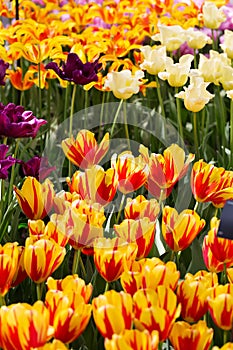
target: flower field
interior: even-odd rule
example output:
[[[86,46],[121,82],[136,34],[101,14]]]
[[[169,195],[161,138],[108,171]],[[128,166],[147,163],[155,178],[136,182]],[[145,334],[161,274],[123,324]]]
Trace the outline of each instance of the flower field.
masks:
[[[185,350],[233,350],[233,164],[233,5],[229,1],[113,0],[0,0],[0,350]]]

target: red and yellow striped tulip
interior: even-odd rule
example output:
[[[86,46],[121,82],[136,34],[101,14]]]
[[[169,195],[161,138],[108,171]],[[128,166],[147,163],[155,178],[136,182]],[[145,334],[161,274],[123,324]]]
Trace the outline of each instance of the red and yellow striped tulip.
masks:
[[[205,321],[200,320],[195,324],[191,325],[187,322],[183,321],[176,322],[173,326],[170,334],[169,339],[174,349],[175,350],[182,350],[186,349],[195,350],[209,350],[210,348],[213,337],[213,333],[214,333],[212,328],[208,328]]]
[[[50,313],[50,323],[54,329],[54,338],[55,338],[67,344],[72,342],[80,336],[87,326],[91,316],[92,308],[91,304],[86,304],[82,296],[75,292],[69,291],[50,290],[46,293],[45,302],[47,307]]]
[[[58,245],[55,241],[47,239],[40,239],[36,241],[31,237],[27,237],[25,244],[24,261],[24,266],[28,276],[35,282],[38,283],[44,282],[61,264],[63,262],[66,252],[65,248]]]
[[[99,203],[105,205],[112,201],[116,193],[118,184],[118,177],[114,168],[110,168],[105,171],[100,165],[95,165],[90,168],[85,170],[85,172],[77,171],[74,173],[72,179],[67,178],[67,182],[71,193],[76,192],[82,197],[80,198],[89,200],[94,203]]]
[[[0,282],[0,295],[3,296],[8,292],[9,288],[10,288],[18,267],[18,258],[19,256],[18,243],[16,242],[12,243],[6,243],[4,246],[0,245],[0,277],[1,275]]]
[[[27,276],[27,274],[25,270],[24,263],[24,255],[25,247],[23,246],[18,246],[18,257],[17,268],[12,281],[11,286],[11,287],[15,287],[21,283]]]
[[[215,324],[220,328],[224,330],[231,330],[233,322],[233,284],[226,284],[224,285],[218,285],[212,288],[208,297],[208,309],[212,319]]]
[[[129,243],[123,239],[119,238],[112,238],[114,239],[106,238],[100,238],[95,240],[94,245],[94,262],[97,269],[100,274],[107,282],[111,282],[116,280],[120,278],[123,272],[131,267],[133,262],[136,258],[138,248],[136,243]]]
[[[99,296],[93,299],[92,303],[93,309],[93,315],[95,323],[99,331],[103,337],[111,339],[114,334],[118,334],[127,329],[131,329],[132,325],[133,315],[133,304],[131,296],[123,291],[117,292],[114,290],[110,290]]]
[[[70,208],[71,204],[76,200],[80,200],[81,198],[81,196],[75,192],[71,193],[72,192],[66,192],[62,190],[63,191],[61,191],[55,195],[54,200],[54,209],[55,213],[60,214],[64,214],[65,211]]]
[[[233,171],[228,171],[221,167],[217,167],[212,164],[204,162],[203,160],[200,160],[193,165],[191,176],[191,186],[194,198],[199,202],[211,202],[214,206],[218,208],[222,208],[225,204],[226,200],[233,199]]]
[[[0,346],[5,350],[28,350],[42,346],[53,337],[53,328],[49,324],[49,313],[47,309],[41,301],[37,301],[32,306],[28,304],[24,303],[13,304],[1,307],[0,312],[0,325],[1,331]]]
[[[195,156],[190,153],[185,161],[185,154],[184,150],[177,145],[173,144],[164,150],[163,154],[158,154],[152,153],[149,157],[148,150],[145,146],[141,145],[139,151],[141,153],[149,167],[149,174],[145,186],[152,195],[156,198],[166,199],[170,194],[175,184],[187,173],[189,165],[193,160]]]
[[[24,76],[23,75],[22,68],[17,66],[16,71],[10,70],[8,70],[9,79],[10,79],[12,86],[18,90],[23,91],[29,90],[34,84],[33,80],[32,82],[33,76],[32,72],[28,71],[26,72]]]
[[[153,199],[148,200],[142,195],[138,195],[137,197],[133,199],[131,198],[127,198],[127,202],[124,209],[124,214],[126,219],[133,219],[135,220],[146,217],[150,219],[150,221],[156,221],[160,211],[160,207],[159,204],[156,199],[152,198]]]
[[[233,241],[224,238],[218,237],[217,236],[218,229],[220,221],[217,217],[213,217],[210,222],[210,229],[207,236],[206,235],[204,239],[205,245],[204,243],[204,248],[208,247],[211,251],[213,255],[220,263],[226,264],[228,268],[229,267],[233,265]]]
[[[200,216],[193,210],[187,209],[183,210],[179,215],[175,208],[172,208],[168,206],[165,206],[163,211],[162,224],[162,233],[165,240],[168,246],[175,252],[183,250],[190,246],[190,245],[203,228],[205,225],[205,220],[200,218]]]
[[[20,206],[25,215],[30,219],[42,219],[48,215],[52,208],[53,204],[53,200],[55,193],[53,187],[53,185],[49,179],[46,179],[42,184],[35,178],[30,176],[25,179],[21,190],[14,186],[14,190],[16,194],[17,199]]]
[[[105,340],[104,345],[106,350],[156,350],[158,349],[159,339],[158,332],[153,330],[150,334],[148,331],[139,332],[141,331],[134,329],[130,330],[126,330],[119,334],[113,334],[112,339],[105,338]]]
[[[72,292],[77,293],[77,294],[82,296],[86,304],[87,303],[88,303],[92,294],[93,288],[93,287],[90,282],[87,286],[84,280],[80,278],[77,274],[73,274],[75,275],[69,275],[62,279],[58,280],[55,279],[51,277],[48,278],[47,282],[47,286],[48,290],[55,290],[67,292]]]
[[[94,135],[91,131],[83,129],[79,131],[75,140],[73,136],[62,141],[62,148],[65,155],[73,164],[84,170],[91,167],[96,164],[98,164],[101,160],[106,154],[109,148],[109,133],[106,133],[99,145],[98,145]]]
[[[123,193],[123,194],[127,194],[135,191],[144,185],[146,181],[148,174],[148,167],[143,160],[142,156],[134,157],[131,152],[127,151],[120,154],[121,155],[113,154],[111,161],[111,165],[116,171],[118,175],[118,182],[119,180],[118,187],[119,191]]]
[[[149,253],[151,249],[154,242],[155,236],[155,222],[150,222],[149,218],[143,218],[138,220],[128,219],[123,220],[119,225],[115,224],[113,228],[117,236],[124,239],[129,242],[136,242],[138,247],[137,256],[137,260],[146,257]]]
[[[134,312],[135,316],[134,321],[135,327],[141,331],[146,329],[150,332],[156,329],[159,333],[159,340],[164,341],[169,335],[171,329],[177,317],[179,317],[181,309],[181,305],[179,303],[177,306],[177,298],[175,293],[170,288],[163,286],[158,286],[156,290],[150,289],[141,289],[136,292],[133,297],[134,307]]]

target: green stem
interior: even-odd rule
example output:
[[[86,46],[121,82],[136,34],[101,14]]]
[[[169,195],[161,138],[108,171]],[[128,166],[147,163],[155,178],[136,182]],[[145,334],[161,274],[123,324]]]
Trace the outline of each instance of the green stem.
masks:
[[[37,283],[36,286],[37,300],[42,300],[42,294],[43,286],[43,282],[41,283]]]
[[[124,100],[122,99],[121,99],[118,106],[113,122],[110,134],[111,134],[112,137],[113,135],[113,134],[116,122],[117,119],[121,108]]]
[[[11,167],[11,172],[10,181],[8,189],[8,205],[10,204],[12,199],[13,193],[13,184],[15,177],[15,168],[16,164],[13,164],[12,169]],[[17,139],[16,142],[14,154],[14,158],[18,157],[17,156],[18,151],[19,147],[20,139]]]
[[[156,86],[158,98],[161,110],[162,116],[165,118],[166,117],[165,112],[163,100],[161,92],[161,89],[159,79],[157,75],[155,77],[157,88]]]
[[[106,282],[104,293],[108,291],[110,286],[110,283],[108,282]]]
[[[225,330],[223,330],[223,345],[227,343],[228,343],[229,339],[228,341],[229,337],[229,331]]]
[[[198,159],[200,158],[199,147],[198,135],[197,124],[197,113],[195,112],[193,112],[193,130],[194,136],[195,152]]]
[[[41,88],[41,67],[39,62],[38,65],[38,74],[39,90],[39,97],[38,95],[39,101],[39,118],[43,117],[42,116],[42,103]]]
[[[212,48],[213,50],[217,50],[217,41],[216,43],[214,32],[215,34],[214,29],[211,29],[212,39]]]
[[[194,49],[194,69],[197,69],[198,65],[197,58],[197,51],[198,50]]]
[[[7,305],[6,304],[5,297],[1,295],[0,296],[0,307],[3,306]]]
[[[116,219],[115,224],[118,224],[120,217],[123,207],[123,206],[125,199],[125,194],[122,194],[122,196],[121,200],[120,205]]]
[[[193,210],[196,211],[197,211],[198,206],[199,202],[197,200],[196,202]]]
[[[100,114],[99,129],[98,138],[98,142],[100,142],[101,136],[101,131],[103,119],[104,107],[105,98],[106,94],[107,93],[103,92],[102,97],[101,109]]]
[[[79,248],[78,250],[74,250],[73,264],[72,267],[72,274],[77,274],[78,270],[79,260],[80,262],[81,251]]]
[[[129,151],[131,147],[130,146],[130,142],[129,133],[128,129],[127,116],[126,101],[124,99],[123,107],[124,123],[125,133],[128,145],[128,147]]]
[[[230,105],[230,166],[233,167],[233,100],[231,100]]]
[[[72,97],[71,102],[70,114],[69,123],[69,137],[72,137],[73,129],[73,119],[74,111],[74,107],[76,92],[77,85],[75,84],[73,87]],[[71,177],[72,173],[72,163],[73,162],[69,161],[69,177]]]
[[[83,277],[86,282],[87,275],[85,267],[81,256],[80,255],[79,261],[83,276]]]
[[[48,130],[50,130],[51,122],[51,110],[50,112],[51,108],[51,84],[49,80],[48,82],[47,98],[47,114],[48,126]]]
[[[162,211],[164,206],[163,205],[163,197],[164,191],[165,190],[161,189],[159,199],[159,206],[161,206],[161,209]]]
[[[178,126],[179,134],[182,141],[184,141],[183,128],[182,123],[181,106],[180,100],[177,96],[176,99],[177,115]],[[175,94],[178,94],[179,90],[178,87],[175,87]]]
[[[67,117],[68,107],[69,94],[70,90],[70,86],[71,86],[70,82],[68,82],[65,93],[65,100],[64,109],[63,120],[65,121]]]
[[[88,110],[87,112],[89,104],[88,101],[89,103],[88,98],[88,90],[85,90],[84,97],[84,104],[85,114],[84,127],[86,130],[87,126],[87,122]]]

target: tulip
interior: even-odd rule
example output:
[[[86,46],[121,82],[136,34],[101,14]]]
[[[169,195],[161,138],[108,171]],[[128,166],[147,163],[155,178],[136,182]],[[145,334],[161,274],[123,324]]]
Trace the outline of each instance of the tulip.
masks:
[[[1,58],[0,61],[0,85],[3,86],[5,85],[5,79],[6,71],[8,68],[9,67],[9,63],[4,62]]]
[[[139,65],[142,70],[146,70],[149,74],[153,75],[157,75],[159,72],[163,72],[165,70],[166,58],[166,46],[156,46],[152,47],[148,45],[146,45],[141,47],[140,51],[141,51],[144,57],[142,64]]]
[[[123,69],[125,70],[118,72],[113,71],[107,74],[106,81],[105,79],[104,89],[108,91],[112,91],[115,97],[119,99],[129,99],[133,94],[137,94],[138,93],[140,89],[140,85],[144,83],[140,80],[144,77],[144,73],[140,70],[137,70],[133,76],[131,71],[127,69]]]
[[[131,329],[133,317],[133,305],[131,296],[123,291],[117,292],[114,290],[110,290],[99,296],[94,298],[92,302],[93,310],[93,315],[96,326],[103,337],[111,339],[114,334],[118,334],[127,329]]]
[[[6,154],[9,148],[10,147],[4,144],[1,144],[0,147],[0,179],[7,179],[8,177],[8,169],[14,164],[19,161],[18,160],[10,156],[6,156]]]
[[[37,348],[32,349],[34,350],[65,350],[69,349],[65,346],[65,344],[58,340],[54,339],[52,343],[48,343],[43,346],[44,347]]]
[[[141,156],[137,157],[134,157],[131,152],[127,151],[129,152],[124,152],[119,155],[115,154],[112,156],[111,163],[111,167],[116,170],[116,172],[118,175],[118,182],[119,180],[118,187],[119,191],[125,194],[135,191],[145,184],[148,173],[148,167],[143,160]]]
[[[152,36],[152,39],[156,41],[160,41],[166,48],[167,51],[173,51],[179,49],[182,44],[186,41],[186,33],[184,29],[180,26],[179,25],[175,25],[167,26],[169,25],[158,24],[158,27],[159,33]]]
[[[1,266],[0,273],[1,276],[0,281],[0,295],[3,296],[7,293],[11,286],[14,277],[18,267],[18,258],[19,254],[18,247],[17,248],[18,243],[14,242],[15,243],[7,243],[2,246],[1,244],[0,247],[0,268]]]
[[[129,242],[136,242],[138,248],[137,255],[137,260],[146,257],[149,253],[151,249],[154,242],[155,236],[155,222],[151,222],[148,218],[144,218],[138,220],[126,219],[122,221],[119,225],[114,224],[113,228],[117,236],[124,239]]]
[[[214,206],[218,208],[222,208],[227,200],[233,199],[233,171],[228,171],[221,167],[216,167],[212,164],[205,162],[201,159],[193,165],[191,176],[191,186],[194,197],[198,202],[211,202]]]
[[[181,304],[177,305],[177,298],[175,294],[171,289],[164,286],[158,286],[156,290],[150,289],[143,289],[139,290],[135,293],[133,297],[135,318],[134,321],[135,327],[141,331],[145,330],[145,329],[151,332],[155,330],[159,331],[159,337],[160,341],[164,341],[168,337],[172,327],[176,319],[180,314],[180,305]]]
[[[169,338],[174,349],[175,350],[182,350],[187,348],[191,350],[209,350],[210,348],[213,337],[213,328],[208,328],[205,321],[200,320],[198,323],[191,325],[189,323],[182,321],[176,322],[173,326]]]
[[[62,141],[62,148],[65,155],[71,162],[82,169],[90,168],[94,165],[99,163],[101,159],[105,156],[109,148],[109,135],[107,132],[99,145],[98,145],[95,138],[93,133],[87,130],[80,130],[77,135],[75,140],[73,136]]]
[[[192,60],[193,61],[194,57],[193,55],[187,54],[185,55],[184,55],[180,58],[178,63],[174,63],[172,58],[171,57],[167,57],[166,62],[166,72],[160,72],[158,75],[160,79],[164,80],[168,80],[169,85],[173,87],[180,87],[186,84],[186,83],[188,79],[188,75],[190,71],[191,65]]]
[[[187,173],[189,165],[195,156],[190,153],[185,161],[185,154],[184,150],[177,145],[173,144],[163,151],[163,155],[152,153],[149,157],[148,150],[142,145],[140,145],[139,151],[142,155],[145,161],[149,166],[149,174],[145,186],[152,195],[159,199],[160,198],[165,199],[170,195],[173,188],[178,181]]]
[[[94,81],[98,81],[97,73],[101,66],[101,65],[97,60],[91,63],[92,62],[83,63],[80,59],[78,55],[74,53],[69,53],[67,57],[66,63],[63,63],[61,69],[55,62],[51,62],[46,65],[46,69],[50,69],[54,70],[57,75],[62,79],[81,85],[85,85],[89,83]]]
[[[26,240],[25,246],[24,259],[24,263],[25,269],[28,275],[34,282],[39,283],[43,282],[60,266],[64,259],[66,252],[65,248],[59,246],[55,241],[46,239],[40,239],[35,242],[30,236]]]
[[[95,203],[99,203],[105,205],[112,201],[117,191],[118,179],[115,169],[110,168],[105,171],[102,167],[98,165],[94,165],[93,167],[85,170],[85,172],[76,171],[73,176],[71,181],[68,177],[67,182],[70,189],[71,193],[75,192],[80,195],[82,199],[87,199]]]
[[[225,65],[222,69],[222,75],[219,81],[223,87],[223,89],[226,91],[227,97],[231,98],[228,95],[228,91],[226,90],[230,90],[229,91],[233,89],[233,67]]]
[[[23,77],[23,72],[21,67],[17,67],[16,70],[17,71],[9,70],[9,77],[10,81],[14,88],[21,91],[25,91],[28,90],[34,85],[32,71],[31,73],[28,69],[24,75]]]
[[[40,347],[44,345],[52,338],[53,334],[53,328],[49,324],[49,313],[42,301],[36,301],[32,306],[28,304],[24,303],[12,304],[9,306],[3,306],[0,310],[0,320],[1,334],[0,345],[3,349],[12,350],[31,350],[29,349]]]
[[[189,47],[194,49],[197,50],[201,49],[207,44],[212,44],[212,39],[207,35],[199,30],[194,29],[194,28],[191,27],[186,30],[186,41]]]
[[[202,12],[203,12],[201,17],[200,15],[201,20],[203,18],[205,28],[206,27],[212,29],[217,29],[220,27],[221,23],[225,21],[226,19],[226,17],[223,10],[218,8],[213,2],[210,2],[206,1],[203,5]]]
[[[184,91],[182,91],[174,96],[179,98],[184,99],[184,104],[186,109],[193,112],[198,112],[203,109],[208,102],[215,96],[206,90],[206,88],[209,84],[210,83],[205,83],[203,78],[198,76],[191,76],[190,79],[190,84],[188,87],[184,87]]]
[[[229,343],[224,344],[220,349],[218,346],[215,346],[211,349],[214,350],[233,350],[233,343],[227,342]]]
[[[53,185],[49,179],[46,179],[41,185],[34,177],[29,176],[25,180],[20,191],[15,185],[14,190],[16,194],[17,199],[20,206],[25,215],[30,219],[41,219],[45,218],[52,208],[53,204],[53,200],[55,193],[53,187]]]
[[[205,220],[200,218],[198,214],[193,210],[188,209],[184,210],[179,214],[175,209],[165,205],[163,212],[162,223],[162,233],[165,240],[168,246],[175,252],[183,250],[190,246],[190,245],[200,232],[205,225]]]
[[[41,126],[47,123],[47,121],[42,119],[37,119],[34,115],[33,117],[33,112],[29,111],[25,111],[23,106],[18,106],[13,103],[9,103],[5,106],[0,102],[0,136],[10,137],[15,138],[21,138],[30,137],[35,138]]]
[[[228,58],[233,59],[233,51],[231,43],[232,43],[233,37],[233,32],[230,30],[226,29],[224,32],[223,41],[224,39],[223,44],[220,44],[220,46],[224,52],[225,53],[226,53]]]
[[[69,209],[73,201],[82,199],[81,198],[81,196],[75,192],[71,193],[72,192],[66,192],[63,190],[56,194],[55,193],[54,202],[54,209],[55,213],[60,214],[60,215],[64,214],[67,209]]]
[[[16,264],[17,267],[11,283],[11,287],[15,287],[21,283],[27,276],[27,274],[25,270],[24,263],[24,255],[25,247],[23,246],[17,246],[18,250],[18,261]]]
[[[158,333],[157,331],[153,331],[150,333],[146,331],[142,332],[139,331],[135,329],[131,330],[126,330],[119,334],[113,334],[112,339],[110,339],[106,338],[104,344],[106,350],[117,350],[115,349],[122,350],[157,350],[158,348],[159,340]]]
[[[107,282],[111,282],[116,280],[120,278],[125,269],[129,269],[136,257],[138,248],[136,243],[128,243],[124,239],[120,238],[112,238],[114,239],[106,238],[97,238],[94,243],[94,262],[97,269],[100,274]]]
[[[54,165],[53,167],[49,166],[47,157],[42,157],[34,156],[26,162],[22,162],[21,165],[24,176],[30,176],[35,177],[39,182],[39,180],[43,181],[44,180],[49,176],[52,171],[56,170],[56,168]]]
[[[127,198],[127,201],[124,210],[124,214],[126,219],[131,219],[135,220],[146,217],[150,219],[150,221],[156,221],[157,218],[160,211],[160,207],[159,204],[156,199],[153,198],[148,200],[142,195],[139,195],[135,198]]]

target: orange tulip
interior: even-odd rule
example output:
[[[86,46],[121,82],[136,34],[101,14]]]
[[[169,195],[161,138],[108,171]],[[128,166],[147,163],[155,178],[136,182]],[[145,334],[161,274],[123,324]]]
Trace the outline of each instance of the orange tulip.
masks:
[[[6,243],[4,246],[0,245],[0,276],[1,274],[0,283],[0,295],[3,296],[6,294],[11,286],[13,280],[18,267],[18,255],[19,257],[18,243],[14,242],[16,243]]]
[[[46,179],[41,185],[34,177],[28,176],[24,182],[21,191],[14,185],[14,190],[16,194],[17,199],[20,206],[25,215],[30,219],[43,219],[49,213],[52,208],[53,204],[53,200],[55,193],[53,187],[53,185],[49,179]]]
[[[99,145],[98,145],[93,133],[88,130],[80,130],[77,135],[75,140],[73,136],[62,141],[62,148],[65,155],[71,162],[80,168],[84,170],[91,167],[96,164],[98,164],[108,151],[109,147],[109,135],[107,132]]]
[[[34,84],[34,82],[32,80],[33,76],[32,76],[31,72],[27,71],[23,78],[22,68],[17,66],[16,71],[9,70],[8,73],[11,83],[17,90],[24,91],[29,90]]]
[[[184,210],[179,214],[175,209],[165,205],[163,212],[162,223],[162,233],[165,240],[168,246],[175,252],[184,250],[190,245],[197,235],[198,235],[205,225],[205,220],[200,218],[198,214],[193,210],[188,209]]]
[[[132,299],[130,295],[124,292],[117,292],[114,290],[110,290],[99,296],[94,298],[92,302],[93,310],[93,315],[96,326],[103,337],[111,339],[114,334],[118,334],[126,329],[131,329],[133,317],[133,306]]]
[[[152,221],[156,221],[160,211],[160,207],[159,204],[156,199],[152,198],[153,199],[147,200],[143,195],[139,195],[135,198],[127,198],[127,202],[124,209],[125,218],[128,219],[134,219],[134,220],[142,218],[147,217]]]
[[[191,186],[194,197],[198,202],[211,202],[215,207],[222,208],[227,200],[233,199],[233,171],[228,171],[221,167],[216,167],[212,164],[208,164],[202,160],[200,160],[194,164],[191,175]]]

